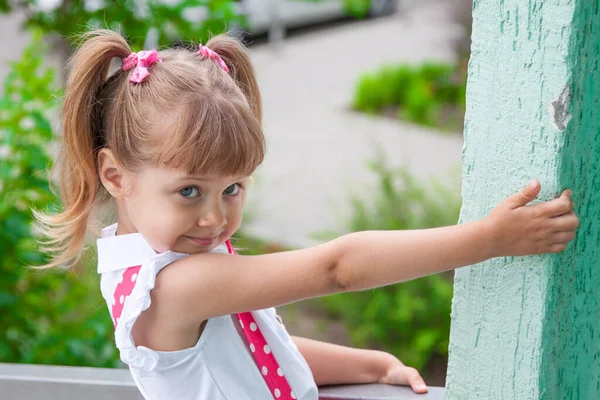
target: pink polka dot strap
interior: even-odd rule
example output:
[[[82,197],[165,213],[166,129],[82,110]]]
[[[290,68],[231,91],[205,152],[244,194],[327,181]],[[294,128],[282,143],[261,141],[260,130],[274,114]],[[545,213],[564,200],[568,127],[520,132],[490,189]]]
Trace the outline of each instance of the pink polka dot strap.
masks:
[[[131,293],[135,285],[141,265],[127,268],[122,275],[119,282],[116,287],[113,298],[111,312],[115,329],[122,314],[125,300]]]
[[[237,313],[243,331],[253,356],[260,371],[274,399],[292,400],[296,398],[284,374],[258,326],[254,318],[250,312]],[[227,248],[230,254],[236,254],[234,249],[229,240],[226,241]]]

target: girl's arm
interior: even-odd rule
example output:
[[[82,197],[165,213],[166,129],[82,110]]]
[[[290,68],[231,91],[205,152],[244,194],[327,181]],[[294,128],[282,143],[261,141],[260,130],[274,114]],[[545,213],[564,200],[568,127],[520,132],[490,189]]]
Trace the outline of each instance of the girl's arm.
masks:
[[[294,341],[310,368],[317,386],[326,385],[372,383],[384,383],[400,385],[409,385],[417,393],[427,393],[427,387],[417,370],[403,365],[397,358],[388,353],[380,351],[356,349],[298,337],[293,337]]]
[[[166,322],[193,331],[198,329],[199,324],[208,318],[285,304],[308,298],[344,291],[356,291],[390,284],[477,263],[496,256],[513,256],[563,251],[573,236],[579,221],[574,213],[569,191],[565,191],[560,198],[531,206],[525,206],[539,193],[539,184],[534,188],[526,189],[508,198],[487,217],[479,221],[441,228],[407,231],[377,231],[353,233],[314,248],[257,256],[232,256],[220,254],[196,254],[179,260],[160,271],[152,296],[151,318],[161,324]]]

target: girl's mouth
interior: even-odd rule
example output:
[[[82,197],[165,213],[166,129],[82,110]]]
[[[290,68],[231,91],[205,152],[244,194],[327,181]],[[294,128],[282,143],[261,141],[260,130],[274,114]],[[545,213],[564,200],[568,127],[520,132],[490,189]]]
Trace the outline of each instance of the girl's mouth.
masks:
[[[214,244],[217,238],[216,236],[214,237],[195,237],[185,236],[185,238],[197,245],[200,246],[210,246]]]

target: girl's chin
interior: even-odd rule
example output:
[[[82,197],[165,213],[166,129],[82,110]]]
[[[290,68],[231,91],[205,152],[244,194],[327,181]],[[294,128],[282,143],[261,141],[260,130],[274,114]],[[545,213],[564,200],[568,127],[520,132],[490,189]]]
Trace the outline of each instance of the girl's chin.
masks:
[[[195,254],[206,253],[210,252],[223,243],[216,240],[211,243],[195,243],[187,238],[185,241],[187,243],[178,243],[178,245],[174,247],[172,251],[180,253]]]

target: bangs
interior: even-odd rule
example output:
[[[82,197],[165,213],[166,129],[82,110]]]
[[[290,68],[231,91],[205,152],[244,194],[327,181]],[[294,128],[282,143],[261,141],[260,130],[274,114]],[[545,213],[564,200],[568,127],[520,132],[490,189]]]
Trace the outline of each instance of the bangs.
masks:
[[[157,124],[163,126],[159,135],[162,149],[156,158],[156,165],[183,170],[190,175],[231,176],[249,176],[262,163],[265,153],[265,141],[260,125],[247,104],[211,97],[210,99],[202,98],[178,106],[179,112],[175,112],[175,117],[165,124],[164,122]],[[159,115],[166,115],[164,109]]]

